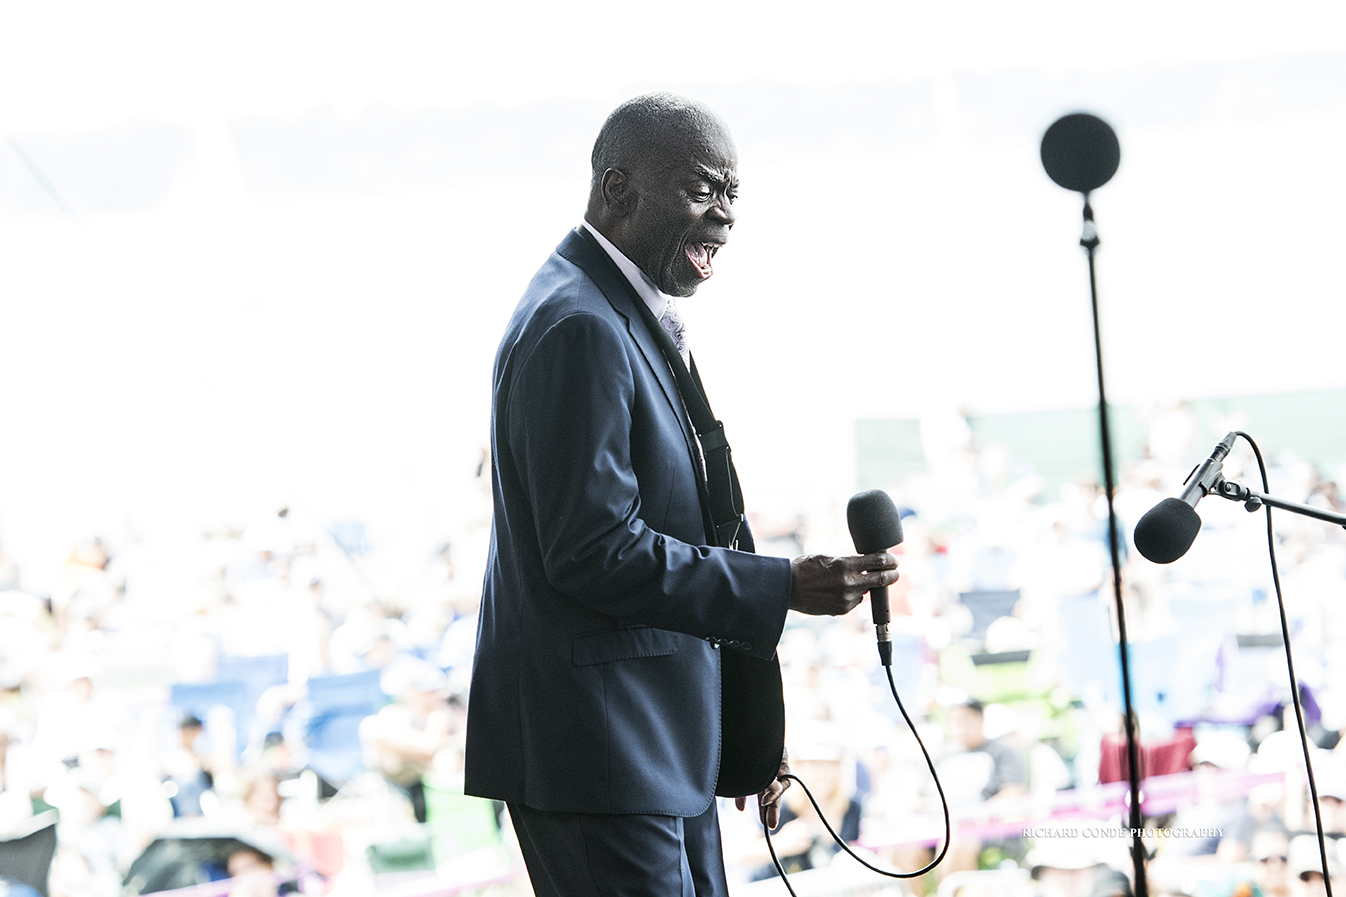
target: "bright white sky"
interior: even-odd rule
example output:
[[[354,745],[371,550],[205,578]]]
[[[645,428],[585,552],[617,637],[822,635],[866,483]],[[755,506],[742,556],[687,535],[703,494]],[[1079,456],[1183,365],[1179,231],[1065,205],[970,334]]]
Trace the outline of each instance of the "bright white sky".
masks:
[[[1078,240],[1079,200],[1048,182],[1036,157],[1039,134],[1057,115],[1083,107],[1110,119],[1122,138],[1122,170],[1094,197],[1101,230],[1100,281],[1111,397],[1119,402],[1346,386],[1339,354],[1346,316],[1335,258],[1343,236],[1341,155],[1346,131],[1346,7],[1336,3],[726,3],[697,6],[613,3],[78,3],[0,4],[0,538],[33,574],[74,538],[131,524],[142,532],[187,531],[301,502],[322,520],[365,518],[377,540],[427,546],[460,533],[482,510],[469,478],[485,439],[490,359],[503,322],[530,275],[582,212],[590,139],[610,107],[641,89],[671,88],[708,100],[738,129],[744,187],[740,224],[712,282],[685,308],[716,410],[727,422],[750,503],[776,515],[832,508],[852,492],[855,418],[917,415],[954,404],[978,411],[1084,406],[1095,399],[1086,274]],[[536,126],[561,163],[536,167],[509,162],[408,176],[366,146],[335,176],[300,185],[305,169],[262,169],[237,143],[249,126],[356,128],[378,114],[403,124],[427,113],[455,122],[539,115],[564,100],[559,118]],[[119,212],[92,205],[60,148],[89,135],[158,127],[189,135],[161,200]],[[751,102],[754,90],[825,101],[907,85],[933,103],[916,140],[875,145],[844,129],[792,145]],[[26,150],[72,211],[62,215],[20,163],[8,140]],[[462,145],[490,147],[498,132],[463,130]]]
[[[482,102],[519,103],[545,96],[574,96],[609,102],[629,83],[670,79],[687,84],[765,80],[812,86],[879,80],[910,80],[1028,66],[1052,74],[1219,61],[1340,49],[1346,38],[1346,10],[1334,3],[1170,2],[1143,0],[1121,7],[1060,2],[830,2],[716,3],[692,9],[623,2],[529,3],[394,2],[74,3],[4,4],[0,49],[4,120],[17,132],[88,128],[147,113],[192,121],[204,106],[236,115],[296,116],[321,103],[355,115],[374,102],[406,108],[466,106]]]

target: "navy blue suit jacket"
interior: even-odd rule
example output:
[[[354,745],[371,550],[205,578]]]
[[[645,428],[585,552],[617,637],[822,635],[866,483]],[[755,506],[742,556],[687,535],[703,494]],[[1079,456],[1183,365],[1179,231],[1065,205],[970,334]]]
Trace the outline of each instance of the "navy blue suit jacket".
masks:
[[[467,723],[466,792],[558,812],[696,816],[710,807],[720,759],[720,652],[733,649],[772,658],[785,622],[791,579],[789,560],[708,546],[693,437],[670,369],[634,304],[641,300],[595,240],[577,229],[567,237],[534,277],[509,323],[495,361],[492,418],[493,531],[484,588]]]

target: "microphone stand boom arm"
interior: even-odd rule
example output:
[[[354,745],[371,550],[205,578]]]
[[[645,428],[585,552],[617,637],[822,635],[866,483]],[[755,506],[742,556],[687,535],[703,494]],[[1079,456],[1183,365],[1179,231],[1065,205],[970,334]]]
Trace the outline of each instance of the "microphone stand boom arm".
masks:
[[[1245,502],[1245,510],[1251,513],[1257,511],[1264,505],[1272,507],[1346,527],[1346,515],[1324,509],[1282,499],[1252,490],[1240,484],[1228,481],[1218,475],[1208,494],[1218,495],[1229,500]]]

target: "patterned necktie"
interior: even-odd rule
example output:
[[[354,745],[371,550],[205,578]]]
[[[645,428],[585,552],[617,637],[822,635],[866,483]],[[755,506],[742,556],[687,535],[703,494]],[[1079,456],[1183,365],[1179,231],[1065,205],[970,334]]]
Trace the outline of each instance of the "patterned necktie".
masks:
[[[685,324],[679,316],[675,300],[670,296],[667,301],[663,315],[659,318],[659,322],[672,339],[677,350],[685,363],[689,363],[690,353],[687,347],[685,332]]]

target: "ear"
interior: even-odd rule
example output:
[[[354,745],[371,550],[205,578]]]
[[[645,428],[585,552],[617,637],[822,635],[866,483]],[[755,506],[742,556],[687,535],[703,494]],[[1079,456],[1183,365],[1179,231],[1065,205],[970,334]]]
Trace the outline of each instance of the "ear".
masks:
[[[634,206],[636,196],[627,173],[617,168],[607,168],[600,179],[600,190],[605,208],[613,217],[626,217]]]

